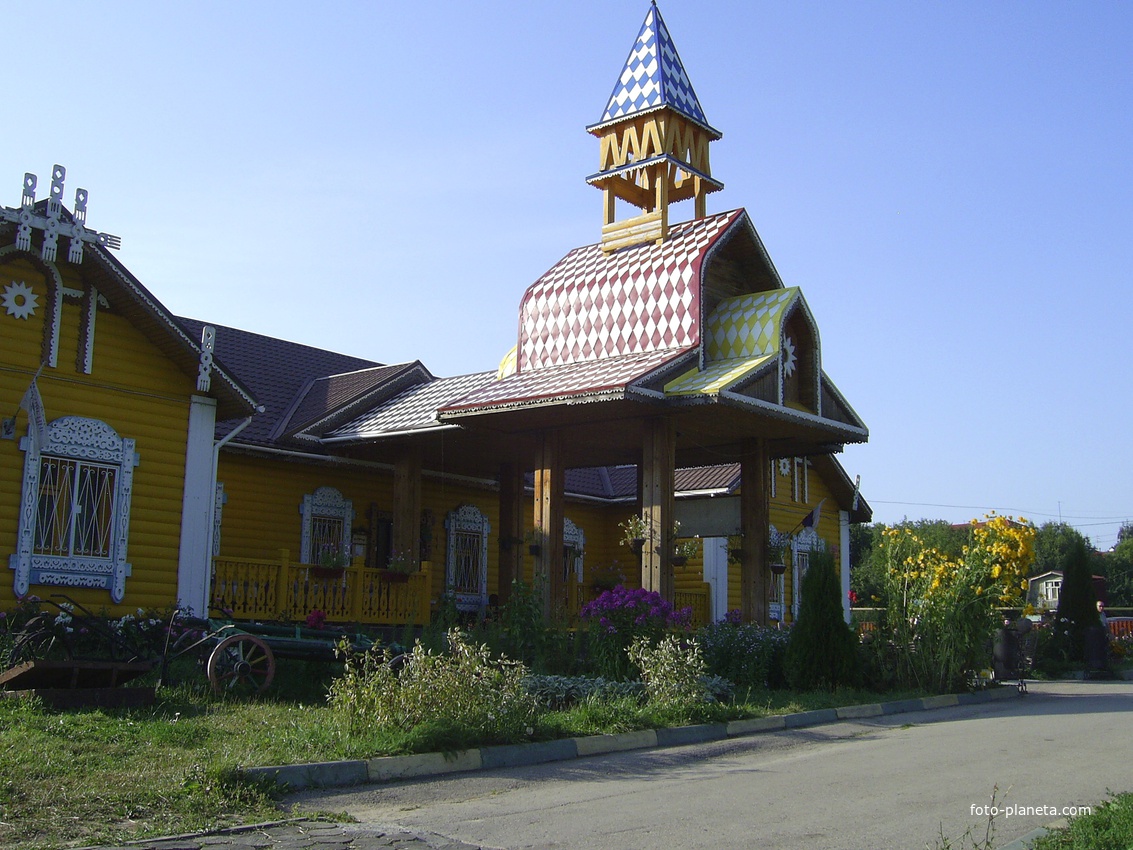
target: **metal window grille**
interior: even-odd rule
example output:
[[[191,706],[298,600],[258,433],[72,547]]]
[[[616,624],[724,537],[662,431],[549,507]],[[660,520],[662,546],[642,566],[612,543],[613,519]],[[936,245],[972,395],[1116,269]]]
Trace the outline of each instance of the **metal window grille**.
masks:
[[[475,594],[480,593],[480,585],[482,542],[482,533],[458,530],[454,535],[452,548],[453,568],[452,592]]]
[[[40,466],[39,491],[35,531],[35,554],[58,556],[77,556],[108,559],[112,557],[114,508],[118,467],[43,455]]]
[[[343,518],[313,515],[311,524],[312,562],[317,564],[326,559],[336,559],[345,554],[342,550],[342,543],[345,528]]]

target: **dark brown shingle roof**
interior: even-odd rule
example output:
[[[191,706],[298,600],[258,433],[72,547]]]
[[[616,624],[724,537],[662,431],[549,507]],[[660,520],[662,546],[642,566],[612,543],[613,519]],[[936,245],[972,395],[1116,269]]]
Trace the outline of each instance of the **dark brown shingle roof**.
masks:
[[[239,436],[240,442],[270,444],[279,424],[292,412],[301,393],[316,380],[379,367],[383,364],[233,328],[212,324],[216,329],[215,357],[229,370],[237,376],[265,409],[264,413],[254,416],[250,424]],[[178,317],[193,338],[198,338],[205,323],[199,320]],[[217,429],[224,433],[231,429],[230,424]]]

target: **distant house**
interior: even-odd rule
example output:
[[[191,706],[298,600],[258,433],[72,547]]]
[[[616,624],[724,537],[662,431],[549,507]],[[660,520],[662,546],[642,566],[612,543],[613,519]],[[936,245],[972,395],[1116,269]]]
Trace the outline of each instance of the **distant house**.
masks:
[[[708,215],[705,198],[723,186],[710,172],[708,149],[720,134],[708,124],[656,5],[652,6],[600,120],[587,129],[599,139],[599,171],[586,179],[603,193],[601,240],[570,251],[520,295],[516,337],[496,370],[438,378],[420,361],[389,365],[191,319],[176,319],[96,240],[82,263],[58,263],[50,249],[61,231],[74,247],[91,232],[45,225],[24,231],[30,204],[0,209],[0,280],[7,312],[0,314],[0,408],[15,411],[36,374],[49,419],[64,418],[36,443],[34,421],[9,420],[0,498],[0,549],[9,554],[15,582],[0,591],[0,609],[29,594],[68,588],[94,606],[116,611],[178,602],[200,612],[212,605],[242,617],[302,619],[317,610],[334,622],[422,623],[442,595],[472,613],[506,600],[516,579],[533,583],[546,612],[572,614],[610,580],[654,590],[705,621],[736,609],[755,622],[790,621],[797,610],[801,577],[819,548],[835,553],[845,593],[849,590],[849,525],[871,520],[869,507],[833,454],[868,437],[868,429],[826,373],[816,319],[798,287],[785,287],[745,209]],[[670,206],[691,200],[693,219],[671,223]],[[623,546],[623,524],[640,519],[641,539]],[[698,538],[687,563],[677,556],[676,543]]]
[[[1028,578],[1028,588],[1027,601],[1038,609],[1043,610],[1055,610],[1058,606],[1063,578],[1063,571],[1053,570]],[[1096,598],[1108,605],[1107,582],[1106,577],[1099,575],[1093,575],[1092,580]]]

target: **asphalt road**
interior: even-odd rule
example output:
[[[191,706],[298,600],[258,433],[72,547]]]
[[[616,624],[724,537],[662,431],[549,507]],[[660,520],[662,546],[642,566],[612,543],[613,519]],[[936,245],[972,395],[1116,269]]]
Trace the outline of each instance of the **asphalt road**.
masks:
[[[328,811],[345,811],[363,823],[428,832],[470,844],[494,848],[625,848],[782,848],[786,850],[907,850],[938,846],[942,835],[958,847],[966,830],[981,840],[989,821],[976,807],[998,805],[993,846],[1001,845],[1058,819],[1064,807],[1096,804],[1112,792],[1133,790],[1133,682],[1032,683],[1027,697],[772,733],[694,746],[599,756],[571,761],[350,789],[304,792],[288,800]]]

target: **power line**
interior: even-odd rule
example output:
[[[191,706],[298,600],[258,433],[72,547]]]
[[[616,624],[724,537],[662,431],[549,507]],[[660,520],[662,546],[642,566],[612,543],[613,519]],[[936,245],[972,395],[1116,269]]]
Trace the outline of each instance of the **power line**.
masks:
[[[970,510],[980,510],[1001,512],[1005,510],[1010,513],[1034,516],[1067,519],[1090,520],[1096,520],[1103,521],[1096,524],[1106,524],[1120,522],[1127,522],[1133,515],[1133,511],[1114,515],[1078,515],[1051,513],[1044,511],[1034,511],[1016,508],[1003,509],[985,505],[965,505],[878,500],[870,498],[869,503],[875,505],[891,505],[915,507],[928,507]]]

